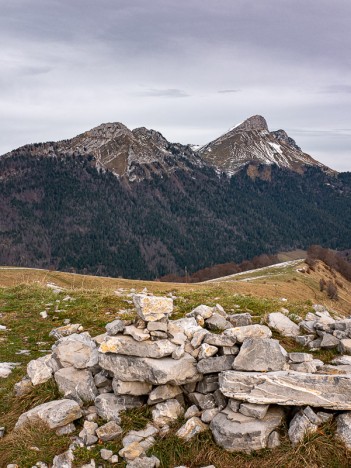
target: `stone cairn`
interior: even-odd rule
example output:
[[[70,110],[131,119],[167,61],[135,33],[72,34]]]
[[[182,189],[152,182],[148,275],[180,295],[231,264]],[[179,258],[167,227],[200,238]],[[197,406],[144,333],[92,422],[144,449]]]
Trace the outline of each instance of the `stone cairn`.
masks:
[[[18,396],[30,387],[53,378],[64,398],[40,405],[21,415],[15,428],[40,419],[59,434],[72,434],[75,429],[74,421],[84,416],[84,426],[78,437],[73,437],[70,449],[53,460],[53,467],[70,467],[74,458],[74,449],[78,446],[91,446],[98,442],[114,440],[122,434],[120,414],[124,410],[148,405],[152,406],[152,420],[144,430],[129,432],[123,439],[123,447],[118,455],[109,450],[101,449],[101,457],[111,463],[117,462],[119,456],[126,460],[128,468],[151,468],[159,466],[159,459],[145,455],[155,442],[155,436],[164,437],[170,429],[170,425],[182,416],[186,421],[176,435],[185,441],[204,431],[211,430],[216,443],[227,451],[250,451],[280,446],[278,429],[287,421],[290,440],[294,445],[302,441],[305,435],[316,432],[319,426],[335,417],[337,422],[337,434],[351,450],[351,327],[351,319],[332,318],[328,311],[321,306],[314,306],[315,313],[310,313],[297,325],[287,316],[288,311],[268,314],[267,325],[253,324],[250,313],[227,315],[220,305],[213,307],[200,305],[184,318],[172,321],[173,298],[136,294],[133,299],[137,314],[135,322],[117,319],[106,325],[106,333],[92,338],[88,332],[78,333],[80,324],[72,324],[55,329],[51,332],[57,339],[51,354],[29,362],[27,369],[28,376],[14,386]],[[335,358],[329,366],[305,352],[287,352],[272,335],[271,328],[284,336],[294,337],[297,343],[312,350],[338,348],[343,355]],[[107,422],[98,426],[98,416]],[[93,459],[87,467],[96,465]]]

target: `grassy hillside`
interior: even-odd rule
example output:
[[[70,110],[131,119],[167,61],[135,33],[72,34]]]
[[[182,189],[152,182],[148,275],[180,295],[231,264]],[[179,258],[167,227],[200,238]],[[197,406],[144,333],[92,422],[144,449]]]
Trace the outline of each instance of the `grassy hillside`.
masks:
[[[134,289],[139,292],[146,288],[156,294],[166,294],[171,292],[176,296],[174,318],[180,317],[202,303],[209,305],[221,304],[228,313],[250,311],[256,323],[264,321],[266,314],[284,307],[293,315],[305,316],[313,303],[322,303],[339,315],[348,315],[351,304],[351,284],[320,263],[309,274],[296,271],[307,267],[303,262],[297,261],[284,265],[271,267],[200,284],[181,284],[150,282],[86,276],[42,270],[7,268],[0,268],[0,323],[8,328],[0,333],[0,362],[16,362],[20,364],[7,379],[0,379],[0,427],[5,426],[8,434],[0,442],[0,467],[15,461],[22,467],[30,467],[38,461],[51,462],[53,456],[65,450],[69,443],[68,437],[58,437],[45,430],[28,430],[24,433],[13,433],[12,429],[19,415],[33,406],[58,397],[56,386],[50,382],[36,387],[26,396],[19,398],[13,395],[13,385],[25,375],[27,362],[47,353],[55,341],[48,336],[52,328],[62,325],[65,319],[70,319],[71,323],[79,323],[94,336],[104,331],[105,324],[117,317],[130,318],[134,315],[130,294]],[[280,448],[273,451],[267,450],[252,455],[228,454],[215,445],[209,433],[202,435],[187,444],[180,442],[174,434],[183,421],[179,421],[168,436],[159,440],[150,451],[161,459],[163,468],[168,468],[184,464],[192,468],[213,464],[218,468],[241,466],[247,467],[298,466],[329,467],[350,466],[351,459],[344,447],[333,440],[334,426],[327,426],[295,449],[285,437]],[[151,418],[149,409],[138,409],[126,413],[123,420],[124,430],[139,429]],[[89,461],[92,456],[100,464],[99,449],[111,447],[116,452],[120,446],[119,440],[113,443],[106,443],[90,451],[85,448],[77,452],[77,464]],[[320,278],[331,278],[339,284],[339,301],[332,301],[319,291]],[[293,340],[285,338],[280,341],[288,351],[302,351]],[[315,352],[315,356],[327,362],[334,356],[334,351]],[[49,313],[46,319],[41,318],[40,313],[45,310]],[[120,467],[125,466],[122,462],[113,466]]]

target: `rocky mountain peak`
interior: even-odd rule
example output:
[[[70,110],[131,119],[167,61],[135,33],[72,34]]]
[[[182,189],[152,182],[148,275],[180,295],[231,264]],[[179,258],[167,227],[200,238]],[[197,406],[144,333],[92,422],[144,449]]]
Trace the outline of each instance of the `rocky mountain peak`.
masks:
[[[116,135],[120,135],[122,132],[126,133],[130,133],[130,130],[123,124],[119,122],[115,122],[111,123],[104,123],[84,133],[91,136],[106,138],[114,138]]]
[[[268,131],[268,126],[266,121],[264,117],[259,115],[255,115],[250,117],[240,124],[233,128],[236,132],[241,131],[259,131],[264,130]]]
[[[296,144],[295,140],[288,136],[288,134],[283,129],[279,129],[279,130],[271,132],[272,135],[279,141],[289,145],[295,148],[296,150],[301,151],[302,151],[300,147]]]
[[[232,128],[228,132],[199,149],[198,152],[203,159],[209,164],[217,168],[218,171],[224,172],[229,175],[233,175],[244,167],[251,164],[270,166],[274,164],[279,167],[291,170],[299,173],[303,173],[307,166],[316,166],[328,172],[333,172],[328,168],[320,163],[307,154],[303,152],[293,139],[283,130],[279,130],[270,132],[265,118],[259,115],[255,115],[247,119],[242,123]]]

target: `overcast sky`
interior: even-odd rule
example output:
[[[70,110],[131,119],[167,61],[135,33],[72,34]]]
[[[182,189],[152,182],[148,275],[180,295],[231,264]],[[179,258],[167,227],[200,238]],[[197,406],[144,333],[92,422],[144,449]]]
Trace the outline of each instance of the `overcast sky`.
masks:
[[[70,138],[103,122],[121,121],[130,128],[144,126],[161,131],[168,140],[185,143],[204,144],[251,115],[260,114],[266,118],[270,129],[284,128],[306,152],[337,170],[351,170],[351,0],[33,0],[0,0],[0,154],[27,143]]]

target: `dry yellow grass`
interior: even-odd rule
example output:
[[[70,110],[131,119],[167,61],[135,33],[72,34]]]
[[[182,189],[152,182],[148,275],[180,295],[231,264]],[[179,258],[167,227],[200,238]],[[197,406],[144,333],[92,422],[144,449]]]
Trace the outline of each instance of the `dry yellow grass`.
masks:
[[[119,288],[129,289],[134,288],[139,291],[146,287],[151,292],[159,293],[171,291],[188,292],[205,290],[210,287],[218,287],[230,294],[250,295],[262,298],[273,299],[285,298],[290,302],[306,301],[310,300],[315,303],[321,303],[338,313],[345,314],[351,309],[351,283],[347,281],[339,274],[330,271],[322,262],[318,262],[315,270],[305,274],[297,272],[296,267],[281,271],[277,269],[269,270],[270,276],[264,276],[251,281],[241,281],[242,277],[234,277],[230,280],[222,279],[208,283],[194,283],[190,284],[132,280],[118,278],[100,277],[45,270],[4,267],[0,268],[0,287],[9,287],[21,284],[30,284],[37,283],[45,285],[50,282],[62,287],[69,289],[105,290],[109,292]],[[321,278],[338,282],[339,301],[329,300],[325,293],[319,291],[319,282]],[[302,261],[300,267],[306,266]]]

